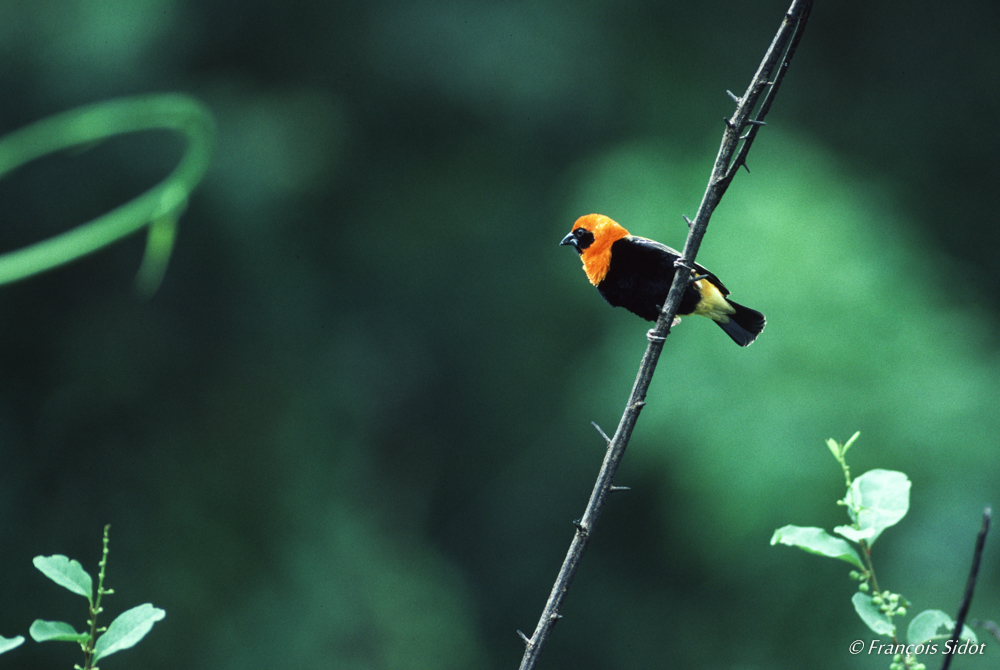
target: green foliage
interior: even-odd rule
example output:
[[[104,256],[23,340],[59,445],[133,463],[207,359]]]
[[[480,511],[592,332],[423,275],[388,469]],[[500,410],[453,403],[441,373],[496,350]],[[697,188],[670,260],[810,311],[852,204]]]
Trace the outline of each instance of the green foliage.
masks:
[[[127,610],[114,619],[105,632],[97,641],[94,647],[94,654],[93,658],[95,662],[118,651],[130,648],[139,642],[151,629],[154,623],[165,618],[165,611],[147,603]]]
[[[789,525],[775,531],[771,544],[780,543],[791,546],[796,546],[808,552],[840,559],[864,569],[862,562],[856,551],[847,541],[832,537],[821,528],[809,527],[801,527]]]
[[[41,556],[33,558],[33,564],[52,581],[72,592],[87,598],[89,606],[88,632],[80,633],[69,623],[58,621],[34,620],[28,632],[36,642],[57,641],[77,642],[84,651],[85,663],[82,670],[97,670],[96,662],[102,658],[135,645],[150,631],[154,623],[165,617],[165,611],[147,603],[127,610],[114,619],[107,628],[98,628],[97,617],[102,612],[101,601],[103,596],[112,594],[113,590],[104,586],[108,552],[109,526],[104,528],[103,549],[96,594],[93,589],[93,580],[80,563],[63,555]],[[22,642],[24,638],[14,644],[0,644],[0,653],[15,647]]]
[[[834,531],[852,541],[859,543],[865,541],[870,548],[885,529],[898,523],[908,511],[910,483],[904,473],[876,469],[868,472],[852,482],[843,503],[847,508],[854,524],[850,526],[837,526]]]
[[[32,623],[29,633],[36,642],[53,641],[66,641],[77,642],[82,645],[86,643],[90,637],[88,633],[78,633],[71,624],[59,621],[49,621],[38,619]]]
[[[92,596],[92,579],[79,562],[62,555],[38,556],[33,559],[34,566],[46,576],[59,585],[90,600]]]
[[[871,547],[883,531],[899,522],[909,510],[910,481],[904,473],[879,469],[872,470],[852,481],[845,454],[859,437],[857,432],[843,445],[831,439],[826,443],[843,470],[847,490],[844,499],[837,502],[846,507],[853,524],[847,526],[837,526],[834,531],[860,547],[860,554],[848,543],[832,536],[822,529],[789,525],[775,531],[770,543],[795,546],[807,552],[840,559],[862,568],[862,572],[851,571],[850,577],[858,581],[859,591],[852,596],[852,603],[859,617],[875,634],[892,636],[893,648],[899,646],[906,651],[895,656],[890,670],[922,670],[924,666],[916,660],[915,653],[937,653],[936,640],[949,639],[955,623],[941,610],[926,610],[914,617],[907,630],[907,645],[898,645],[897,627],[892,618],[906,616],[910,604],[901,594],[879,590],[871,557]],[[973,631],[964,625],[960,639],[976,645],[977,639]]]
[[[13,638],[6,638],[0,635],[0,654],[20,646],[24,641],[24,636],[16,636]]]
[[[955,622],[946,613],[939,610],[926,610],[915,616],[908,626],[907,633],[907,641],[911,644],[928,644],[938,640],[949,639],[955,627]],[[978,641],[974,632],[968,626],[964,626],[959,640],[967,640],[973,643]]]

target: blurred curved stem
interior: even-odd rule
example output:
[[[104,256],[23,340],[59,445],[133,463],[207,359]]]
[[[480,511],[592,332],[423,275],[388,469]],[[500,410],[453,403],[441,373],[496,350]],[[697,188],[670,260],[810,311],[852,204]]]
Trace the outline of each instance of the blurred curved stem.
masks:
[[[62,265],[104,247],[148,225],[151,229],[138,287],[142,291],[154,290],[169,258],[174,235],[166,236],[168,221],[174,225],[186,207],[189,195],[203,178],[209,164],[214,133],[214,120],[205,106],[193,98],[178,94],[160,94],[109,101],[74,109],[31,124],[0,139],[0,178],[19,166],[56,151],[89,144],[118,135],[146,130],[165,129],[181,133],[187,140],[186,150],[178,166],[161,182],[141,195],[103,215],[63,233],[20,249],[0,255],[0,284],[11,283]]]
[[[692,274],[687,272],[675,272],[674,281],[655,327],[648,334],[649,343],[643,357],[634,386],[617,430],[609,443],[605,458],[583,517],[577,523],[577,530],[534,632],[530,638],[519,631],[526,646],[520,669],[529,670],[534,667],[556,621],[561,617],[559,611],[608,495],[612,491],[614,478],[641,410],[664,343]],[[812,0],[793,0],[776,35],[744,96],[732,96],[737,106],[732,118],[727,120],[721,146],[701,204],[689,232],[680,262],[693,263],[711,215],[746,156],[781,81],[804,29],[812,6]],[[756,118],[750,118],[756,107]]]

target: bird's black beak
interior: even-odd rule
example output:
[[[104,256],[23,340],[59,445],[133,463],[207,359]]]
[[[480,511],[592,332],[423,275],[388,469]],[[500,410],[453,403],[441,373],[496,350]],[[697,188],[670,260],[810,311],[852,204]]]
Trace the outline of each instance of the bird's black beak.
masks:
[[[569,245],[574,247],[578,247],[578,240],[576,236],[572,232],[567,235],[561,240],[560,245]]]

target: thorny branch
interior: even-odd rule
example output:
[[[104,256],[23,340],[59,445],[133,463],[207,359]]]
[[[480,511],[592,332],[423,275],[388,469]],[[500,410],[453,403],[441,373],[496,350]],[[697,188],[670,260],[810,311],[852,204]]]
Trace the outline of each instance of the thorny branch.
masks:
[[[992,516],[992,508],[988,506],[983,511],[981,528],[978,534],[974,551],[972,564],[965,591],[957,614],[955,628],[946,649],[954,649],[963,629],[965,619],[970,607],[976,584],[981,557],[984,549],[986,537],[988,533]],[[946,653],[943,661],[941,670],[948,670],[953,654]]]
[[[527,646],[519,670],[530,670],[534,667],[556,621],[561,617],[559,611],[609,493],[617,488],[612,483],[641,410],[665,340],[691,277],[691,272],[677,272],[656,326],[647,334],[649,342],[629,399],[617,430],[609,442],[605,458],[583,517],[576,524],[576,532],[535,630],[530,638],[522,632],[518,631]],[[745,167],[746,156],[782,80],[806,24],[813,0],[793,0],[778,31],[745,94],[741,98],[730,94],[737,106],[733,116],[727,120],[721,146],[704,195],[694,221],[689,221],[690,230],[678,266],[692,267],[712,213],[741,165]]]

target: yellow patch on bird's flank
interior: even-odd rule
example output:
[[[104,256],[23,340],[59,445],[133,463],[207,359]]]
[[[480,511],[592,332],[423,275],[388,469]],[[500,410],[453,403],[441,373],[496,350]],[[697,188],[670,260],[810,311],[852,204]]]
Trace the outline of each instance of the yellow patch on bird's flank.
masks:
[[[697,304],[693,313],[704,316],[721,323],[729,323],[729,315],[734,314],[736,310],[731,306],[716,286],[707,280],[703,279],[696,282],[695,285],[701,295],[701,299]]]

